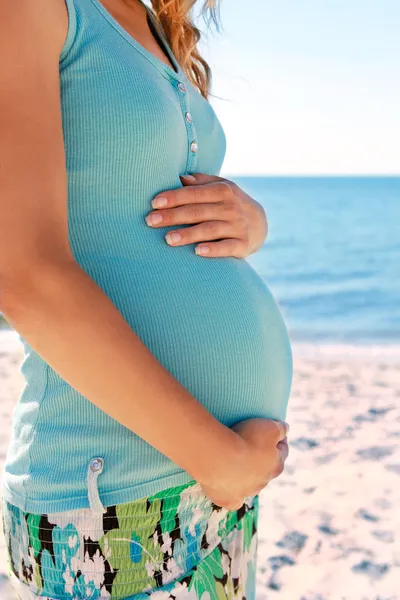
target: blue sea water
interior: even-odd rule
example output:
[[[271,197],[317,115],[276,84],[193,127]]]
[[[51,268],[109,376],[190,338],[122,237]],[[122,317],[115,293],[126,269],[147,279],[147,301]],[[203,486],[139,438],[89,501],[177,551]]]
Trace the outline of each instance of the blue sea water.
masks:
[[[383,343],[398,343],[400,339],[400,177],[228,177],[265,207],[269,225],[269,231],[264,247],[247,259],[268,284],[278,301],[293,340],[360,344]]]

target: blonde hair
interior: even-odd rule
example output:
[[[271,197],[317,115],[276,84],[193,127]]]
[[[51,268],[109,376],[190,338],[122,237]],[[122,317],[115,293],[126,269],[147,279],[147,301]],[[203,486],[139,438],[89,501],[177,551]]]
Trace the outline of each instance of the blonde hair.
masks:
[[[196,86],[203,97],[208,99],[211,83],[211,71],[208,64],[198,51],[197,44],[201,37],[201,31],[193,24],[190,12],[198,0],[151,0],[152,7],[156,16],[160,21],[168,42],[177,60],[188,79]],[[218,32],[220,25],[218,10],[219,6],[219,0],[203,0],[204,4],[200,11],[207,25],[212,19]]]

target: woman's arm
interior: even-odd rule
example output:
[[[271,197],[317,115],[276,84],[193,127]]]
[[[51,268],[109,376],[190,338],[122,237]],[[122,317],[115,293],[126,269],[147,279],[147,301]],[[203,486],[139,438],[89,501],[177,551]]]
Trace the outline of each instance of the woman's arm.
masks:
[[[235,461],[235,454],[238,443],[236,434],[215,419],[159,362],[134,332],[108,297],[94,281],[72,260],[63,261],[29,261],[18,276],[9,275],[3,282],[0,307],[8,321],[65,381],[105,412],[153,445],[192,475],[198,482],[221,481]]]
[[[60,104],[59,56],[66,31],[62,2],[25,1],[13,3],[0,2],[0,54],[2,63],[0,74],[0,309],[13,327],[64,380],[102,410],[156,447],[200,482],[216,485],[232,468],[242,451],[240,437],[220,423],[162,366],[131,328],[109,298],[75,261],[69,246],[67,216],[67,184]]]

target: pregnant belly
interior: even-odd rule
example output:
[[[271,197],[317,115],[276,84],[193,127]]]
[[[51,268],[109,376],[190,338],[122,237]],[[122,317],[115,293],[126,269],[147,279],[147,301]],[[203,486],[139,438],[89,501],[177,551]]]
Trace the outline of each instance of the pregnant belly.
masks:
[[[151,253],[137,261],[115,262],[104,260],[86,264],[85,268],[106,292],[135,332],[170,373],[220,421],[228,427],[241,420],[253,417],[285,419],[292,380],[292,353],[286,325],[275,300],[266,284],[247,261],[235,258],[207,259],[194,255],[192,247],[166,248],[156,257]]]

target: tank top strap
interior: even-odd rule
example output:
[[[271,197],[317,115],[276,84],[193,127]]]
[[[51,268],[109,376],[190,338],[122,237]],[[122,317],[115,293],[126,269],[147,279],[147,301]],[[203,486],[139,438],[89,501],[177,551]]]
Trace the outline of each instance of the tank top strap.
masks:
[[[160,20],[156,16],[152,10],[143,2],[141,2],[145,7],[147,11],[149,25],[155,38],[158,42],[160,46],[171,61],[177,71],[179,66],[178,61],[173,52],[168,40],[164,29]]]
[[[60,55],[59,62],[62,62],[68,53],[74,41],[77,29],[77,19],[75,3],[76,0],[64,0],[67,8],[68,14],[68,26],[67,35],[62,49]]]

